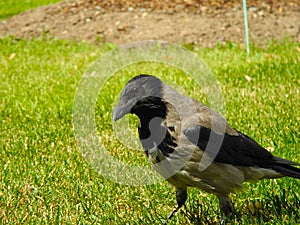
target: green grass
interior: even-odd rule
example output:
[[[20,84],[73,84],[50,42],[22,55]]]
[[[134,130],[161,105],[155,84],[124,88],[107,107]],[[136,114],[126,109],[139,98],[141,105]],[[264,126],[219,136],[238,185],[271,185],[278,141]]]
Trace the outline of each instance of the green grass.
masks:
[[[1,76],[0,91],[1,140],[0,147],[0,224],[160,224],[167,216],[175,204],[174,189],[164,181],[150,186],[129,186],[117,184],[97,174],[79,152],[72,128],[72,108],[74,96],[83,74],[90,64],[112,47],[108,45],[97,46],[85,43],[78,43],[56,40],[36,40],[28,41],[5,38],[0,40],[0,72]],[[232,125],[255,139],[265,147],[272,147],[276,155],[300,162],[299,150],[300,104],[300,74],[299,42],[271,42],[266,48],[253,47],[251,56],[247,57],[244,50],[233,44],[207,49],[189,45],[212,69],[219,82],[225,99],[227,119]],[[246,184],[243,192],[232,195],[237,214],[231,222],[235,224],[300,224],[300,188],[299,181],[291,178],[261,181],[255,184]],[[112,105],[122,87],[129,78],[141,72],[145,72],[160,76],[175,83],[188,94],[205,102],[203,95],[181,71],[164,65],[153,63],[138,64],[119,70],[104,88],[97,101],[96,116],[97,130],[106,147],[116,159],[138,165],[146,165],[147,161],[141,152],[129,150],[115,138],[111,123]],[[181,210],[169,224],[215,224],[218,220],[218,203],[215,197],[191,188],[186,209]],[[130,120],[136,125],[136,120],[132,116]],[[245,75],[253,78],[248,82]]]
[[[40,6],[47,5],[61,1],[62,0],[8,0],[10,1],[4,0],[0,0],[0,20],[7,18],[20,13],[27,10]]]

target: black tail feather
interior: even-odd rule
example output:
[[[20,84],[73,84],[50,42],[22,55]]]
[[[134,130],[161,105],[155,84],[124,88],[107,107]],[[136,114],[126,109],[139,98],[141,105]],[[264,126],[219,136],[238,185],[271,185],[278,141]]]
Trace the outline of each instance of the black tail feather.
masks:
[[[274,158],[276,162],[276,163],[290,165],[294,165],[298,166],[299,164],[293,161],[278,157],[274,157]]]
[[[285,176],[287,176],[295,178],[300,179],[300,169],[296,167],[290,166],[292,165],[282,164],[276,164],[278,165],[274,165],[273,164],[272,169],[281,174]]]

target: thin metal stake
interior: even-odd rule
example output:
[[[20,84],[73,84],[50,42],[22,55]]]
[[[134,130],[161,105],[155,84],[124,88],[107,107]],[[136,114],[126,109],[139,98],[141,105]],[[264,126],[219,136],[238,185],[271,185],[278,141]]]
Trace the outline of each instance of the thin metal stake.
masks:
[[[245,31],[246,47],[248,56],[250,54],[250,50],[249,35],[248,25],[247,10],[247,5],[246,0],[243,0],[243,4],[244,18]]]

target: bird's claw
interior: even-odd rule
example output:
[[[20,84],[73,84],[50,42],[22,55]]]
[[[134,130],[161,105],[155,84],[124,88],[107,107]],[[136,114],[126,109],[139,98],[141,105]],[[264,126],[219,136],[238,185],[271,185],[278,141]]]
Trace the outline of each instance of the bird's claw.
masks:
[[[178,207],[174,209],[169,215],[166,221],[162,223],[165,224],[163,225],[167,224],[167,221],[171,219],[178,210]]]

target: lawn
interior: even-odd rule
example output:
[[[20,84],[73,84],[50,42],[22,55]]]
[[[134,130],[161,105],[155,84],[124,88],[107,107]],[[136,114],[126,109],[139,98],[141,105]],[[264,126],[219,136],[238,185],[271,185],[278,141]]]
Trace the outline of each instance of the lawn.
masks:
[[[160,224],[168,214],[175,204],[174,189],[164,181],[149,186],[130,186],[117,184],[96,173],[83,157],[78,149],[72,128],[72,108],[74,97],[84,71],[97,59],[113,47],[108,44],[97,46],[91,44],[57,40],[16,40],[12,38],[5,38],[0,41],[1,73],[0,103],[1,107],[1,132],[0,209],[0,218],[3,223],[18,224],[39,224],[43,223],[70,224]],[[187,46],[200,56],[211,68],[219,82],[226,104],[226,115],[229,122],[235,127],[252,137],[279,156],[288,158],[299,162],[300,92],[299,65],[299,44],[288,41],[278,43],[273,41],[267,48],[252,48],[252,56],[247,56],[244,50],[234,44],[208,49],[195,46]],[[299,180],[284,178],[283,179],[261,181],[255,184],[246,184],[244,191],[233,195],[237,214],[231,223],[248,224],[297,224],[300,220],[300,193]],[[188,94],[205,102],[201,90],[194,87],[193,82],[188,80],[183,72],[170,66],[153,63],[142,63],[142,65],[134,65],[121,69],[108,82],[97,101],[95,118],[99,135],[106,147],[114,157],[125,162],[143,166],[148,163],[141,152],[132,151],[116,140],[112,127],[111,116],[112,106],[126,80],[140,72],[147,72],[170,80]],[[177,214],[170,224],[214,223],[218,218],[218,207],[216,198],[191,188],[186,208]],[[135,118],[130,118],[135,125]]]
[[[82,42],[76,42],[42,38],[29,41],[7,37],[0,40],[0,116],[1,120],[0,133],[0,224],[161,224],[175,205],[175,191],[165,180],[151,185],[135,186],[118,184],[97,173],[82,155],[75,138],[72,121],[72,110],[77,89],[86,70],[97,60],[115,47],[108,43],[98,45]],[[205,61],[217,79],[225,102],[227,119],[232,126],[252,137],[276,155],[300,162],[299,145],[300,109],[300,44],[288,40],[271,42],[265,48],[252,46],[251,55],[247,56],[244,49],[233,43],[210,48],[190,45],[185,46]],[[98,134],[104,146],[114,158],[129,164],[142,166],[149,165],[142,152],[130,150],[117,137],[111,121],[112,108],[122,88],[128,79],[140,73],[147,73],[159,76],[175,88],[203,102],[208,103],[203,91],[181,70],[165,64],[152,62],[143,62],[120,69],[104,84],[96,104],[95,121]],[[231,195],[237,212],[231,222],[233,224],[300,224],[300,185],[299,180],[288,178],[277,179],[245,184],[244,191]],[[168,224],[216,224],[218,220],[218,203],[215,197],[195,189],[190,189],[187,204]],[[2,18],[26,10],[25,1],[19,5],[20,9],[3,6],[4,1],[0,1],[0,14]],[[131,115],[129,121],[133,132],[129,135],[134,137],[137,119]],[[55,1],[34,2],[40,4],[47,4]],[[15,0],[4,4],[16,4]]]
[[[40,6],[47,5],[61,1],[62,0],[21,0],[23,1],[17,0],[8,0],[10,1],[4,0],[0,0],[0,20],[4,19],[11,16],[18,14],[26,10],[27,10]]]

